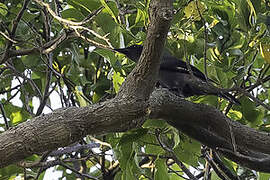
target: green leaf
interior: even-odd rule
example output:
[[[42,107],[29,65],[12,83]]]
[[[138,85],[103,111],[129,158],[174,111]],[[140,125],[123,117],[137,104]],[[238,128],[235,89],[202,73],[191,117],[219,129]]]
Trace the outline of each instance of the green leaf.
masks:
[[[113,77],[113,82],[114,88],[116,93],[118,93],[119,90],[121,86],[125,79],[125,78],[121,76],[119,72],[114,72]]]
[[[172,169],[176,172],[178,172],[178,174],[183,175],[184,175],[184,174],[181,168],[175,163],[171,166],[171,170]],[[171,173],[170,176],[170,180],[185,180],[185,179],[174,173]]]
[[[227,87],[228,83],[228,81],[227,74],[221,70],[221,69],[217,67],[216,70],[217,75],[219,82],[219,84],[220,82],[222,87]]]
[[[17,124],[21,122],[22,120],[22,115],[20,111],[16,111],[18,112],[12,112],[11,116],[10,117],[13,124]]]
[[[97,49],[94,51],[106,59],[109,60],[110,64],[116,72],[120,72],[121,70],[121,64],[116,58],[113,52],[105,49]]]
[[[149,154],[157,154],[155,155],[163,154],[164,152],[163,148],[161,147],[160,146],[158,142],[157,141],[155,136],[150,134],[148,134],[141,139],[144,143],[145,141],[145,152]]]
[[[252,19],[252,14],[256,20],[257,18],[257,17],[255,9],[252,2],[250,1],[252,0],[246,0],[246,1],[248,5],[250,10],[250,14],[249,19],[250,24],[253,24]],[[260,0],[256,0],[258,1]]]
[[[140,9],[139,10],[138,8],[136,17],[135,21],[135,25],[141,24],[139,25],[144,25],[144,23],[147,17],[146,12]]]
[[[71,80],[73,81],[71,82],[77,83],[75,84],[79,83],[80,79],[80,75],[82,72],[80,70],[79,66],[77,64],[73,63],[70,65],[70,67],[67,73],[66,74],[67,77]]]
[[[87,101],[86,101],[82,91],[81,92],[81,88],[77,86],[76,85],[75,91],[76,92],[74,92],[78,101],[79,101],[80,107],[84,107],[88,105],[89,105]]]
[[[258,108],[257,110],[255,103],[248,98],[247,97],[243,97],[240,99],[241,105],[241,110],[243,114],[243,117],[249,122],[252,127],[254,127],[258,125],[262,124],[262,120],[263,114]]]
[[[105,9],[110,16],[111,14],[111,18],[112,16],[114,20],[116,22],[118,22],[116,15],[113,11],[108,5],[105,1],[106,0],[100,0],[101,4],[105,7]],[[118,15],[118,12],[117,13]]]
[[[158,119],[148,119],[148,121],[147,119],[143,125],[144,128],[158,128],[162,129],[167,127],[169,126],[166,122],[166,121]]]
[[[66,9],[63,11],[62,11],[61,15],[62,13],[62,18],[67,19],[73,21],[81,21],[85,18],[83,14],[79,11],[77,10],[79,9],[72,8],[68,8],[70,9]]]
[[[125,144],[126,143],[135,142],[139,140],[139,139],[147,134],[148,130],[148,129],[143,128],[139,128],[139,129],[132,130],[125,133],[120,140],[119,145]]]
[[[27,67],[35,67],[41,64],[41,62],[42,64],[41,59],[39,55],[29,55],[27,56],[23,56],[22,59],[23,64]]]
[[[87,10],[88,14],[92,11],[95,10],[101,6],[101,4],[99,0],[67,0],[68,3],[72,5],[77,9],[81,9],[80,10],[82,13],[84,9],[86,12]]]
[[[13,60],[14,67],[17,68],[15,69],[22,73],[23,71],[24,73],[25,68],[24,64],[23,64],[21,59],[17,58]]]
[[[185,140],[181,143],[175,148],[174,147],[174,151],[176,155],[179,159],[179,160],[195,167],[197,167],[198,163],[198,159],[200,156],[201,144],[198,142],[192,139],[187,139],[189,140]]]
[[[7,12],[8,14],[8,9],[6,5],[2,3],[0,3],[0,13],[2,16],[6,16]]]
[[[156,171],[155,174],[154,179],[157,180],[168,180],[170,179],[169,176],[166,163],[166,159],[162,159],[158,158],[155,162]]]
[[[270,173],[266,173],[260,172],[259,175],[259,180],[269,180],[270,178]]]
[[[1,168],[0,171],[0,180],[6,180],[10,178],[11,176],[15,176],[20,173],[23,173],[23,168],[21,168],[15,165],[11,165],[4,168]]]
[[[241,112],[239,111],[233,110],[231,109],[228,114],[228,117],[234,120],[240,120],[242,117],[243,116]]]
[[[134,142],[131,137],[132,136],[127,135],[125,136],[123,136],[118,145],[117,149],[116,154],[118,154],[118,158],[120,163],[120,165],[122,172],[122,178],[124,179],[128,179],[135,180],[136,178],[136,172],[138,167],[137,166],[135,160],[137,158],[135,150],[137,147],[137,143],[134,143]],[[126,140],[130,138],[131,138],[131,142]],[[134,137],[133,135],[132,137]]]
[[[12,103],[8,102],[9,103],[5,103],[4,108],[6,115],[11,121],[12,124],[17,125],[17,124],[25,121],[29,118],[30,118],[30,116],[27,111],[26,112],[23,108],[13,105]]]

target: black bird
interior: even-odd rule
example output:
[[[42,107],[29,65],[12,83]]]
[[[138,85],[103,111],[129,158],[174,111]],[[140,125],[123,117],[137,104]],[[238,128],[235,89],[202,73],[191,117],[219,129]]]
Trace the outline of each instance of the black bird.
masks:
[[[204,74],[200,70],[195,67],[191,65],[190,66],[192,73],[190,73],[188,68],[186,62],[176,58],[165,52],[161,61],[157,84],[163,88],[167,88],[172,92],[177,95],[183,97],[188,97],[196,95],[216,95],[224,98],[235,104],[239,104],[241,103],[230,94],[226,92],[222,92],[216,88],[212,85],[209,86],[206,82],[206,78]],[[143,46],[139,45],[135,45],[120,49],[113,49],[116,51],[124,54],[130,59],[135,62],[139,62],[138,61],[142,52]],[[194,77],[199,81],[194,82]]]

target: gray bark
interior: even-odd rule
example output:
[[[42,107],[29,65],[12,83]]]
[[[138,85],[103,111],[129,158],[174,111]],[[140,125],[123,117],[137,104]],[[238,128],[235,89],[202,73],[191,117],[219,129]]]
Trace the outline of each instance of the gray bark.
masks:
[[[164,42],[168,31],[172,13],[172,2],[169,0],[156,0],[151,2],[150,18],[151,22],[149,26],[147,38],[142,55],[137,65],[125,82],[116,98],[97,104],[86,107],[74,107],[56,110],[52,113],[45,115],[41,115],[8,130],[0,134],[0,168],[17,162],[25,158],[34,154],[38,154],[58,148],[67,146],[79,140],[88,134],[93,135],[105,134],[111,132],[120,132],[140,126],[146,118],[157,118],[166,120],[167,122],[183,132],[229,158],[247,167],[261,171],[270,172],[269,160],[270,150],[270,137],[268,133],[260,132],[240,124],[231,120],[214,108],[206,105],[192,103],[171,94],[163,90],[156,90],[149,99],[150,94],[153,90],[156,79]],[[235,138],[235,149],[232,145],[232,138]]]

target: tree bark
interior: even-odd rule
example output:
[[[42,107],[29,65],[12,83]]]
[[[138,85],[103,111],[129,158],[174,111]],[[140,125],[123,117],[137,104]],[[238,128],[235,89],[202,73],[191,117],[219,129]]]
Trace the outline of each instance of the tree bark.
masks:
[[[36,153],[40,153],[69,145],[79,140],[88,134],[102,134],[112,132],[125,131],[142,124],[147,116],[149,103],[148,99],[155,85],[159,68],[161,54],[168,32],[173,13],[172,0],[151,0],[149,11],[150,22],[143,52],[139,62],[127,78],[120,90],[118,95],[114,99],[87,107],[80,108],[74,107],[57,110],[50,114],[39,116],[17,126],[12,128],[7,131],[0,134],[0,142],[4,142],[0,146],[0,167],[14,163]]]
[[[200,104],[195,104],[175,96],[163,90],[155,90],[150,99],[149,96],[153,90],[158,70],[163,45],[168,31],[172,13],[172,2],[169,0],[156,0],[151,3],[150,23],[147,38],[142,55],[137,65],[125,82],[116,98],[109,100],[105,102],[81,108],[75,107],[66,108],[57,110],[49,114],[39,116],[10,129],[0,134],[0,168],[19,161],[33,154],[39,154],[43,152],[53,150],[60,147],[64,147],[77,141],[89,134],[96,135],[123,131],[140,126],[146,118],[156,118],[163,119],[178,129],[197,140],[221,153],[232,160],[252,169],[261,171],[270,172],[270,134],[257,131],[231,120],[214,108]],[[232,145],[232,139],[235,139],[235,149]]]
[[[8,130],[0,135],[0,168],[15,163],[33,154],[38,154],[71,144],[79,140],[88,134],[95,135],[105,134],[111,132],[117,132],[124,131],[139,126],[142,122],[141,120],[148,117],[163,119],[181,131],[197,140],[221,153],[230,159],[252,169],[266,172],[270,172],[270,137],[268,133],[258,131],[231,120],[215,108],[205,105],[192,103],[176,96],[162,89],[163,90],[155,90],[149,100],[150,108],[146,103],[143,108],[141,102],[135,100],[125,101],[114,99],[87,107],[78,108],[74,107],[57,110],[50,114],[40,116],[28,121]],[[231,130],[235,139],[236,152],[232,151]]]
[[[182,132],[197,140],[220,153],[224,155],[228,158],[246,167],[256,170],[266,172],[270,172],[270,137],[268,133],[255,130],[230,119],[221,112],[213,107],[202,104],[196,104],[185,100],[170,93],[165,93],[165,90],[159,90],[153,92],[151,99],[151,113],[150,118],[157,118],[166,120],[170,124]],[[233,139],[235,140],[235,144],[233,146]]]

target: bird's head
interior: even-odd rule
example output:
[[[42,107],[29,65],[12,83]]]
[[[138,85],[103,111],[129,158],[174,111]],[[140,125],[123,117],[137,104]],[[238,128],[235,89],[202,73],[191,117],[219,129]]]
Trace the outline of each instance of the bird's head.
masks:
[[[125,48],[115,49],[114,50],[116,51],[126,55],[128,58],[135,62],[139,62],[138,61],[142,52],[143,46],[141,45],[133,45]]]

